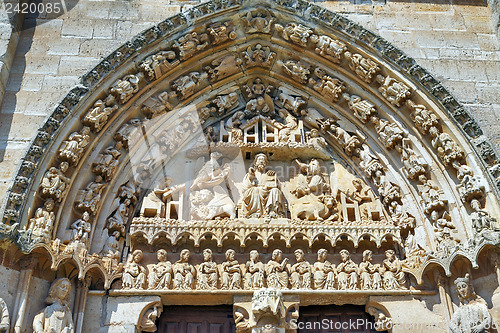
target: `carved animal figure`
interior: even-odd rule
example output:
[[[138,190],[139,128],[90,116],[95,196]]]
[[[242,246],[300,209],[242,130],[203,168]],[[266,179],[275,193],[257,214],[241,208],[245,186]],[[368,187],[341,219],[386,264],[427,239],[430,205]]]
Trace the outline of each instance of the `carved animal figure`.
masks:
[[[324,219],[333,220],[338,214],[330,214],[335,210],[336,202],[335,198],[329,195],[319,196],[319,197],[308,195],[298,200],[292,207],[292,219],[313,220],[323,221]]]

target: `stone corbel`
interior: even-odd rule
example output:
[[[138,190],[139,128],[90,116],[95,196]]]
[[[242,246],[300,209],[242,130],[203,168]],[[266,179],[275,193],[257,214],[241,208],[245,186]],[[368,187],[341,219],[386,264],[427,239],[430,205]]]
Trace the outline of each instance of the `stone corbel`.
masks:
[[[163,304],[160,302],[152,302],[144,308],[142,312],[138,323],[137,328],[139,332],[156,332],[157,330],[156,321],[162,313],[163,309]]]
[[[388,313],[387,309],[380,304],[375,302],[370,301],[365,307],[365,311],[369,314],[374,317],[375,321],[374,327],[376,331],[386,331],[392,333],[393,322],[392,319]]]
[[[299,300],[298,296],[290,296],[284,297],[280,291],[272,288],[268,289],[265,288],[254,292],[253,296],[250,300],[249,296],[235,297],[233,311],[237,333],[289,333],[296,332],[292,320],[298,319],[299,311]]]

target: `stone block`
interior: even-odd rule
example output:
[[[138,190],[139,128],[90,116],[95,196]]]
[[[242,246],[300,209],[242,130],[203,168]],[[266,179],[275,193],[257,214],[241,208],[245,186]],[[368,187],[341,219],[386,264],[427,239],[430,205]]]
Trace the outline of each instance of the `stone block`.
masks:
[[[478,102],[481,103],[489,104],[493,103],[496,104],[500,104],[500,84],[477,83],[476,86],[478,93]]]
[[[500,50],[500,42],[497,35],[495,34],[477,34],[477,37],[480,48],[483,50],[491,51],[496,50]]]
[[[70,90],[74,86],[78,83],[78,76],[61,76],[51,75],[49,76],[45,76],[43,82],[43,90],[49,92],[66,92]]]
[[[92,56],[105,57],[109,54],[114,50],[123,44],[123,41],[118,40],[95,39],[91,40],[87,40],[82,42],[80,49],[80,56]]]
[[[44,79],[44,75],[26,75],[24,78],[23,83],[22,81],[21,89],[25,91],[37,91],[41,90]]]
[[[26,66],[25,73],[30,74],[57,74],[59,65],[59,60],[60,60],[59,56],[53,56],[49,55],[43,56],[34,55],[26,58]]]
[[[64,38],[59,39],[52,39],[47,42],[48,46],[47,54],[56,55],[78,55],[80,46],[82,40],[78,38]]]
[[[14,173],[17,168],[18,161],[23,157],[25,152],[28,147],[27,142],[15,143],[16,142],[7,144],[7,148],[0,152],[0,161],[0,179],[7,181],[13,178]]]
[[[116,22],[113,20],[100,20],[94,22],[93,33],[93,39],[110,39],[114,38]]]
[[[3,97],[2,102],[2,117],[6,117],[7,114],[18,113],[23,113],[25,109],[28,97],[23,95],[27,95],[29,92],[16,92],[6,91]],[[0,136],[1,137],[2,132]]]
[[[62,36],[70,37],[92,38],[93,28],[93,24],[92,20],[86,19],[80,19],[76,20],[65,20],[61,32]]]
[[[487,82],[486,68],[487,62],[467,60],[465,61],[461,61],[458,63],[459,77],[461,80],[481,82]]]
[[[396,30],[380,30],[379,33],[382,37],[386,39],[395,45],[395,46],[404,50],[415,47],[415,44],[413,40],[413,36],[412,32],[408,31]]]
[[[432,31],[428,31],[422,30],[424,31],[413,31],[414,36],[413,37],[416,45],[423,48],[441,48],[446,47],[447,42],[442,34]]]
[[[0,119],[0,139],[21,140],[31,140],[34,135],[34,129],[38,129],[45,119],[45,116],[27,116],[23,114],[16,113],[9,115],[4,115],[3,113]],[[23,124],[30,124],[30,126],[23,126]]]
[[[463,103],[473,103],[477,102],[477,97],[478,99],[477,93],[476,86],[474,82],[466,81],[467,82],[455,80],[446,80],[442,82],[447,89]]]
[[[466,27],[463,16],[456,11],[450,13],[448,12],[432,14],[429,14],[429,17],[433,30],[439,30],[454,31],[452,30],[461,31],[465,31]]]
[[[84,74],[91,70],[95,66],[99,63],[100,59],[92,57],[70,56],[62,56],[61,59],[59,68],[58,75],[69,76],[79,76]]]
[[[66,93],[62,91],[58,93],[48,92],[40,92],[38,93],[27,101],[24,113],[27,115],[36,115],[47,116],[52,113],[53,110],[57,104],[59,100],[61,100]]]
[[[476,32],[477,33],[495,33],[494,25],[492,21],[490,16],[464,16],[464,23],[467,29],[467,30]]]

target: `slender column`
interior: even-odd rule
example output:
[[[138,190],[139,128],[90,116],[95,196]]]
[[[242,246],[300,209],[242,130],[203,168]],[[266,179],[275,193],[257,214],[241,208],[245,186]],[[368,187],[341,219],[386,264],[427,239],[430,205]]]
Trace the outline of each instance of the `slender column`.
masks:
[[[75,303],[73,315],[73,320],[75,324],[75,333],[81,333],[83,326],[84,314],[88,292],[90,286],[91,280],[91,276],[86,276],[84,280],[79,280],[77,284],[78,284],[76,292]]]
[[[438,286],[438,289],[440,297],[441,304],[443,305],[443,309],[444,315],[448,323],[450,321],[454,311],[453,310],[453,306],[450,295],[449,294],[448,282],[446,277],[440,274],[436,277],[436,282]]]
[[[28,299],[28,295],[32,276],[34,267],[36,263],[35,258],[31,257],[29,258],[21,259],[20,265],[21,267],[20,277],[18,283],[16,297],[12,314],[11,329],[11,333],[20,333],[26,329],[23,328],[24,324]]]

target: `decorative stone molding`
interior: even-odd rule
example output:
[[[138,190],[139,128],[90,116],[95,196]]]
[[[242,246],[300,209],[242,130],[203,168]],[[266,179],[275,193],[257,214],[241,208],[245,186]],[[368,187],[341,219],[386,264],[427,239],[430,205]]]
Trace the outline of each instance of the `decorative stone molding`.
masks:
[[[156,332],[157,330],[156,323],[155,323],[158,318],[161,314],[163,310],[163,304],[160,302],[154,302],[145,307],[142,312],[137,328],[141,332]]]

